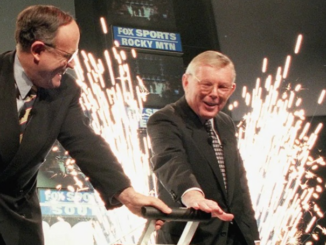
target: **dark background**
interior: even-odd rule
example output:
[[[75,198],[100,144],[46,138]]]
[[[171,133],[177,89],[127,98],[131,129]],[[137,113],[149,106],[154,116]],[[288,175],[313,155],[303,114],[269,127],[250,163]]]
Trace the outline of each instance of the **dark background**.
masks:
[[[288,83],[294,84],[301,83],[305,90],[302,90],[299,95],[303,98],[303,106],[308,116],[319,115],[326,115],[326,108],[325,104],[316,108],[317,100],[321,90],[326,88],[326,1],[292,0],[279,1],[275,0],[270,1],[248,0],[244,1],[238,0],[230,0],[226,1],[211,1],[215,12],[215,21],[218,32],[220,47],[222,51],[231,57],[235,64],[238,76],[237,78],[238,88],[233,97],[239,100],[242,85],[253,86],[257,77],[261,75],[262,59],[266,57],[269,59],[269,73],[274,75],[278,66],[283,66],[287,55],[292,55],[293,61],[290,71],[289,78],[285,81],[283,86],[287,86]],[[293,51],[298,34],[303,34],[303,41],[301,51],[298,55],[293,55]],[[234,119],[240,119],[244,111],[240,106],[240,110],[233,112]]]
[[[176,31],[181,34],[184,52],[182,59],[173,74],[177,74],[180,69],[180,74],[172,81],[177,84],[182,72],[180,66],[186,66],[192,57],[202,51],[209,49],[217,49],[227,54],[234,61],[237,72],[237,89],[231,99],[240,101],[240,107],[232,112],[233,120],[240,120],[246,111],[241,96],[241,89],[245,85],[250,88],[255,85],[256,78],[261,75],[261,66],[263,58],[267,57],[269,61],[269,73],[274,75],[277,67],[284,65],[285,58],[288,54],[292,55],[296,39],[298,34],[303,34],[303,41],[301,52],[293,58],[289,76],[284,85],[301,83],[305,89],[298,94],[303,98],[303,106],[306,111],[307,116],[326,115],[326,108],[325,104],[316,107],[316,102],[321,90],[326,88],[326,1],[292,0],[279,1],[239,0],[218,1],[202,0],[175,0],[167,1],[150,0],[141,2],[153,3],[162,9],[162,14],[156,19],[148,21],[143,18],[137,22],[133,21],[134,27],[148,29]],[[86,0],[80,1],[66,0],[1,0],[0,9],[0,29],[2,34],[0,40],[0,53],[14,48],[14,39],[13,35],[16,15],[25,7],[34,4],[53,4],[75,15],[75,9],[78,9],[77,19],[83,29],[81,43],[81,48],[87,48],[92,52],[100,50],[107,44],[108,38],[104,40],[98,34],[100,30],[98,15],[109,17],[115,2],[124,2],[112,0],[105,1],[99,0]],[[107,18],[114,24],[126,25],[128,18],[121,14],[119,18]]]

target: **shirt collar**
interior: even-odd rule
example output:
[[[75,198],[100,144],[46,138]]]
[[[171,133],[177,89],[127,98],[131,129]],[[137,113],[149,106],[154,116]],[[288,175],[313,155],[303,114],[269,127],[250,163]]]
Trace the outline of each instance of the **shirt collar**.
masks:
[[[31,89],[33,85],[33,84],[29,78],[27,76],[18,58],[18,57],[17,53],[15,56],[14,67],[14,77],[16,82],[17,88],[19,92],[20,96],[21,99],[25,99],[25,98]]]

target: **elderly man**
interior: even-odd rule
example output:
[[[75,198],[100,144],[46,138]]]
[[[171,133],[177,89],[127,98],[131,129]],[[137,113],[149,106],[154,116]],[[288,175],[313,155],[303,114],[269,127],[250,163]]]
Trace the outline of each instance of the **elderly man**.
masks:
[[[221,111],[236,88],[235,79],[236,74],[232,61],[224,55],[215,51],[207,51],[198,55],[191,61],[182,78],[182,84],[186,95],[174,103],[168,105],[151,116],[147,125],[152,147],[153,155],[152,159],[153,169],[159,181],[158,192],[160,198],[172,207],[190,207],[212,213],[213,219],[200,224],[190,244],[203,245],[252,245],[259,237],[257,226],[254,216],[244,167],[237,146],[235,127],[230,117]],[[183,223],[175,222],[167,222],[158,233],[158,244],[176,244],[184,227]]]

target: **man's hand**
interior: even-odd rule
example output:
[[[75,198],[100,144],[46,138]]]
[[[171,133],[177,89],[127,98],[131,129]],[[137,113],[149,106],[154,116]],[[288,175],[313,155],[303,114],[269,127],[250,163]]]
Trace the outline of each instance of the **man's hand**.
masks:
[[[172,211],[164,202],[157,198],[143,195],[137,192],[131,187],[129,187],[122,191],[116,198],[123,204],[133,213],[139,216],[141,216],[141,208],[144,206],[152,206],[167,214],[171,213]]]
[[[205,199],[203,193],[197,190],[192,190],[190,191],[185,193],[182,197],[182,201],[184,205],[189,208],[193,208],[197,210],[201,210],[208,213],[211,213],[212,217],[216,217],[224,221],[232,221],[234,217],[234,215],[229,213],[225,213],[218,205],[215,201],[207,199]]]

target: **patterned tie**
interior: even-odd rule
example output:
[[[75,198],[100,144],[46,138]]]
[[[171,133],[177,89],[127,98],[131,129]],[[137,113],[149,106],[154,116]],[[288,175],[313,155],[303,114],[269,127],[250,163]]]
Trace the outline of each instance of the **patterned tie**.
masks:
[[[22,140],[23,134],[27,125],[32,107],[37,95],[37,88],[33,86],[32,88],[24,100],[24,104],[22,110],[20,114],[20,118],[19,120],[21,132],[20,135],[20,143]]]
[[[212,127],[211,121],[209,119],[205,124],[206,129],[210,136],[212,140],[212,145],[216,156],[220,171],[221,171],[223,178],[226,191],[227,190],[226,171],[225,165],[224,163],[223,148],[221,144],[219,142],[217,138],[217,136]]]

